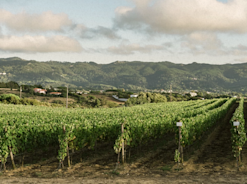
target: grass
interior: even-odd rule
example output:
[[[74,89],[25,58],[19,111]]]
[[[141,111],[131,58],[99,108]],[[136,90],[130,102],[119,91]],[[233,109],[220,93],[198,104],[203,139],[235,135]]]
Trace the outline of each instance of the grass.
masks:
[[[118,176],[120,173],[116,171],[113,171],[110,173]]]
[[[41,177],[42,175],[42,173],[40,172],[36,172],[33,174],[37,177]]]
[[[167,165],[160,168],[162,171],[170,171],[172,167],[171,165]]]

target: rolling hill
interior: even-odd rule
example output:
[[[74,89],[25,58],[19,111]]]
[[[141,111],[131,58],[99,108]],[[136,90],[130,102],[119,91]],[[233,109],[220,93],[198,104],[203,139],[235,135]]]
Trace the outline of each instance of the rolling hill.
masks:
[[[123,61],[118,61],[108,64],[99,64],[92,62],[77,62],[73,63],[69,62],[60,62],[54,61],[44,62],[40,62],[33,60],[24,60],[17,57],[11,58],[0,58],[0,73],[5,71],[6,75],[0,75],[0,82],[15,81],[21,84],[41,84],[44,86],[62,86],[68,84],[72,87],[78,87],[96,89],[125,88],[134,90],[151,89],[169,89],[171,83],[174,90],[184,90],[188,89],[207,90],[213,91],[217,90],[230,91],[247,92],[247,63],[237,64],[214,65],[194,63],[188,64],[175,64],[167,61],[161,62],[145,62],[135,61],[131,62]]]

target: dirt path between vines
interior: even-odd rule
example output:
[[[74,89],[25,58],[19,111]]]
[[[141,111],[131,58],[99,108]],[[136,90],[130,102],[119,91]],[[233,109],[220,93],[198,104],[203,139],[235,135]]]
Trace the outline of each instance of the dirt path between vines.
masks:
[[[238,106],[238,104],[234,104],[231,108],[222,122],[219,122],[220,124],[211,134],[201,147],[188,161],[184,163],[185,166],[182,172],[191,172],[214,173],[219,173],[221,172],[226,173],[230,173],[236,171],[236,161],[233,155],[231,145],[231,133],[230,131],[231,127],[230,120],[235,110]]]
[[[47,183],[45,184],[60,183],[83,183],[87,184],[92,183],[142,183],[140,184],[169,183],[173,184],[182,183],[240,183],[247,183],[247,171],[243,165],[240,172],[236,172],[236,163],[231,150],[230,120],[238,104],[234,104],[231,108],[224,119],[215,128],[210,130],[210,133],[207,138],[205,137],[199,149],[195,149],[193,154],[185,152],[186,160],[184,164],[184,168],[178,172],[174,170],[176,167],[174,160],[174,152],[177,147],[173,134],[158,143],[154,142],[140,149],[131,150],[131,159],[124,166],[120,166],[114,171],[116,164],[116,155],[112,150],[112,145],[105,145],[96,152],[92,150],[84,153],[73,156],[73,163],[71,167],[67,168],[65,159],[65,169],[56,171],[58,165],[56,157],[47,156],[47,160],[32,163],[31,161],[38,158],[27,158],[25,167],[21,168],[18,162],[16,171],[11,170],[11,165],[8,165],[8,171],[2,175],[0,172],[0,184],[19,183],[26,184]],[[247,143],[243,149],[243,161],[247,166]],[[35,157],[43,157],[38,160],[44,160],[43,155],[40,154]],[[245,104],[245,113],[247,109],[247,104]]]

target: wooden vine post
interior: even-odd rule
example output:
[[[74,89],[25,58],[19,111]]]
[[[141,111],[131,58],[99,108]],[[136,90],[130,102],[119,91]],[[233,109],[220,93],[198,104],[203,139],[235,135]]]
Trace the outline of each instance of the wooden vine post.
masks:
[[[181,141],[182,137],[181,130],[182,124],[181,120],[175,124],[177,125],[179,132],[179,141],[178,150],[181,156],[181,162],[183,165],[183,147],[181,145]]]
[[[70,167],[70,157],[69,152],[68,141],[68,139],[66,143],[67,145],[67,155],[68,163],[68,167]],[[65,126],[63,126],[64,134],[66,133],[66,129]]]
[[[239,171],[239,165],[241,161],[240,156],[240,150],[237,148],[236,152],[237,151],[236,153],[239,152],[239,156],[237,158],[237,154],[236,157],[237,171]],[[238,122],[237,120],[233,122],[233,126],[237,127],[236,128],[236,132],[238,132],[238,127],[240,123],[239,124],[239,120]]]
[[[3,167],[4,171],[5,173],[6,171],[6,167],[5,163],[6,161],[3,157],[3,160],[1,160],[0,173]]]
[[[16,168],[13,155],[11,147],[9,147],[10,155],[13,168],[13,169],[17,169]]]
[[[11,146],[8,146],[10,155],[13,168],[15,171],[16,168],[14,160],[14,158]],[[7,129],[5,126],[5,133],[7,133]],[[5,168],[5,164],[4,162],[4,166]]]
[[[125,143],[124,136],[124,123],[121,124],[122,140],[122,162],[124,165],[125,157],[124,154],[125,156],[124,143]]]
[[[22,86],[20,84],[20,98],[22,98]]]
[[[2,159],[1,161],[0,170],[0,174],[3,166]]]
[[[67,88],[66,99],[66,108],[68,108],[68,86],[67,84]]]

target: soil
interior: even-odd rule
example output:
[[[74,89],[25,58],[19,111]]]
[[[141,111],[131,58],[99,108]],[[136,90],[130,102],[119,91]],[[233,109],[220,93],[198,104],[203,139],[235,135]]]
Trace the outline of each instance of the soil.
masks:
[[[243,152],[242,164],[238,172],[236,168],[236,162],[231,149],[230,118],[239,104],[235,104],[229,111],[226,116],[215,126],[206,132],[204,136],[190,147],[184,149],[184,164],[179,166],[180,170],[177,170],[177,165],[174,161],[174,153],[177,146],[174,139],[174,135],[170,134],[161,140],[150,141],[146,146],[139,147],[131,150],[130,158],[128,158],[129,150],[127,147],[127,163],[124,165],[120,165],[116,168],[117,155],[113,151],[113,143],[98,143],[96,150],[84,150],[76,152],[72,156],[72,165],[69,169],[67,166],[67,160],[64,161],[64,169],[58,169],[58,162],[55,155],[57,148],[51,148],[48,150],[41,150],[32,154],[26,155],[23,168],[21,165],[21,156],[15,156],[15,161],[17,166],[17,170],[12,170],[11,162],[8,160],[6,173],[0,173],[0,184],[15,183],[84,183],[86,184],[93,183],[175,183],[247,183],[247,144],[244,145]],[[247,116],[247,104],[245,104],[245,120]]]

